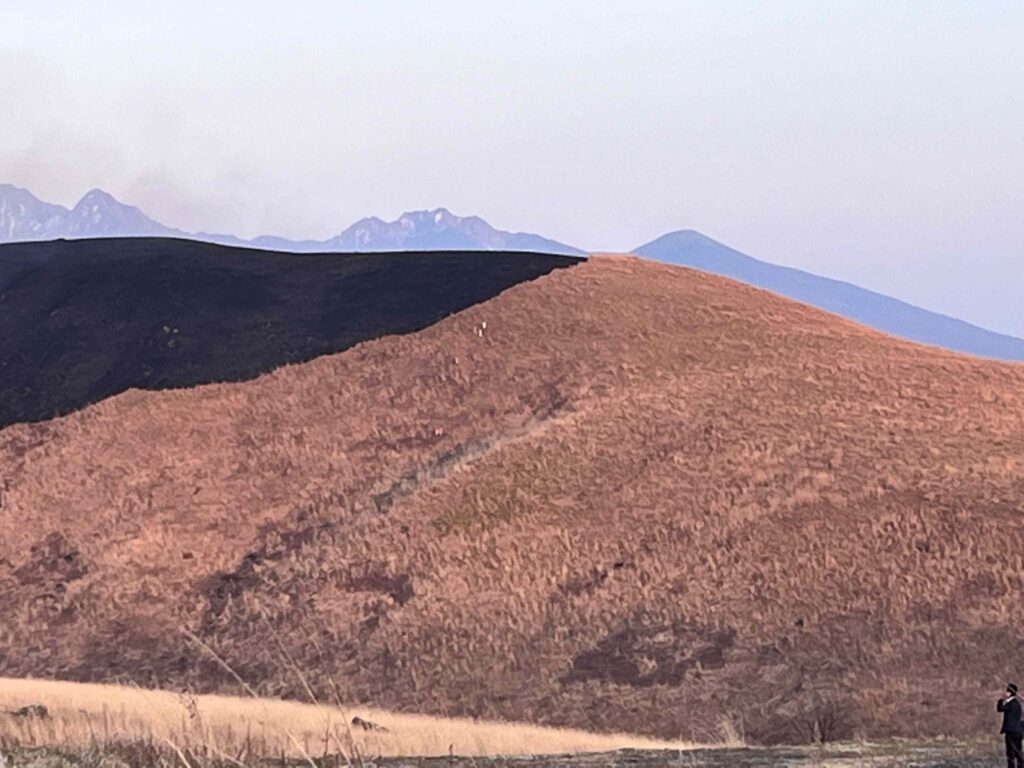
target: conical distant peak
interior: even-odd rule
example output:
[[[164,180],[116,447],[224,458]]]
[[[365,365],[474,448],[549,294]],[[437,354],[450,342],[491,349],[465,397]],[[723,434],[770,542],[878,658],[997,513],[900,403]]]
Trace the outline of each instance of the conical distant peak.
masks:
[[[718,244],[713,239],[694,229],[683,229],[670,233],[666,237],[671,237],[678,241],[684,241],[694,243],[713,243]]]
[[[94,188],[85,194],[79,202],[78,206],[99,204],[112,205],[122,205],[114,197],[102,189]]]

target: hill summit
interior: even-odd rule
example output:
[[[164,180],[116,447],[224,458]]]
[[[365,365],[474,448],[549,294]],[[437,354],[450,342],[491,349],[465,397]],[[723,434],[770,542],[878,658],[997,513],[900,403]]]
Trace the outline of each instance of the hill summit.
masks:
[[[67,238],[160,236],[179,237],[225,245],[296,253],[412,251],[509,251],[584,256],[582,249],[533,234],[498,230],[477,216],[460,217],[443,208],[407,212],[390,222],[374,217],[365,218],[328,240],[292,240],[267,234],[248,241],[228,234],[186,233],[154,222],[137,209],[121,203],[100,189],[89,192],[72,211],[39,201],[26,190],[0,184],[0,243]],[[980,356],[1011,361],[1024,361],[1024,339],[998,333],[844,282],[754,259],[692,229],[669,233],[634,250],[645,257],[729,277],[829,311],[902,338]],[[0,264],[0,285],[4,281]]]
[[[637,254],[666,263],[693,268],[737,280],[834,313],[871,327],[909,340],[985,357],[1010,361],[1024,361],[1024,339],[998,333],[841,281],[755,259],[693,230],[682,230],[667,234],[636,249]]]

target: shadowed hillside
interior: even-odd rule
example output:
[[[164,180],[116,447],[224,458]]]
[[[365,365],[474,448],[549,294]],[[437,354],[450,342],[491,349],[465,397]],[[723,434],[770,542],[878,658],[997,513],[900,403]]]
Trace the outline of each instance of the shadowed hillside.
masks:
[[[382,335],[415,331],[520,282],[576,262],[571,258],[525,253],[438,253],[359,255],[294,255],[232,248],[172,239],[124,239],[19,244],[0,247],[0,426],[22,421],[34,421],[65,413],[131,388],[159,389],[250,378],[284,364],[306,361]]]
[[[165,392],[129,392],[62,419],[0,430],[0,673],[238,691],[238,683],[181,629],[200,637],[261,693],[306,698],[296,666],[319,696],[408,712],[474,716],[706,740],[730,729],[756,741],[807,740],[824,727],[830,736],[988,733],[1003,680],[1022,677],[1018,605],[1024,562],[1016,542],[1024,538],[1024,367],[976,360],[895,340],[822,312],[719,277],[629,258],[598,258],[523,284],[416,333],[383,338],[248,382]]]

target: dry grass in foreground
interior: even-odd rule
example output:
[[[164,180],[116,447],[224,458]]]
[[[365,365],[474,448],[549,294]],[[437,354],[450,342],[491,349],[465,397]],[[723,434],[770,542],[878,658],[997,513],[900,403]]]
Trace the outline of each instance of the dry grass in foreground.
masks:
[[[196,696],[121,686],[21,679],[0,678],[0,742],[22,746],[78,748],[115,743],[148,742],[191,753],[240,761],[282,757],[307,759],[340,754],[355,757],[394,756],[398,757],[455,755],[474,756],[601,752],[622,749],[687,749],[694,745],[659,741],[622,734],[599,734],[518,724],[475,721],[392,713],[363,707],[343,708],[269,699],[253,699],[208,695]],[[46,718],[14,717],[11,712],[31,704],[42,704],[49,710]],[[381,728],[369,730],[351,724],[355,717]]]

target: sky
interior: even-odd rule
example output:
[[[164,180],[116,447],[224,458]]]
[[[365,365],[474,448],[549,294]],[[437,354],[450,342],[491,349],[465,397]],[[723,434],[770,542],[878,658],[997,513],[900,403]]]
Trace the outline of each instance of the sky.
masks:
[[[101,187],[167,225],[189,230],[326,239],[367,214],[395,219],[402,211],[444,206],[461,215],[480,215],[499,228],[535,232],[590,250],[625,251],[672,230],[693,228],[758,258],[836,277],[1001,331],[1024,336],[1024,8],[1022,0],[690,2],[683,0],[430,0],[236,0],[141,3],[136,0],[35,0],[5,5],[0,32],[0,180],[29,188],[40,198],[70,206],[90,188]]]

